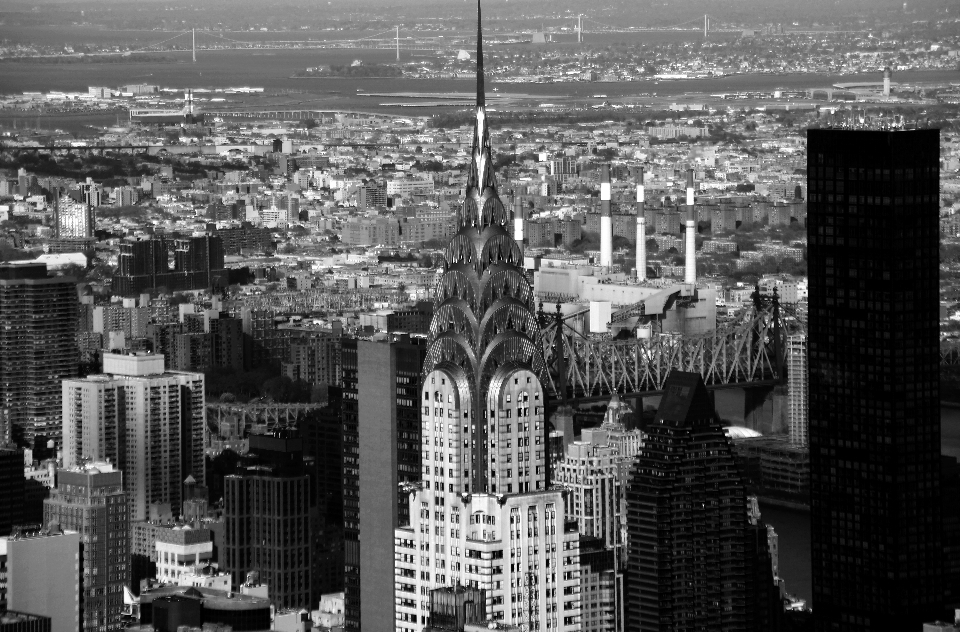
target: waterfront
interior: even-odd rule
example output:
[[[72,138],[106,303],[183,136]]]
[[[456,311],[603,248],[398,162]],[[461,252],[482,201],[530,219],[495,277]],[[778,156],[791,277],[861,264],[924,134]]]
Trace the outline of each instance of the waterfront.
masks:
[[[339,91],[338,99],[344,108],[377,106],[370,100],[355,97],[357,89],[381,92],[458,92],[464,90],[463,79],[376,79],[350,78],[306,81],[292,78],[293,73],[308,67],[330,64],[344,64],[359,59],[366,63],[390,63],[396,60],[392,50],[304,49],[259,50],[201,51],[196,64],[190,63],[188,52],[163,52],[164,56],[175,58],[176,62],[155,61],[100,63],[91,62],[55,63],[3,60],[0,64],[0,90],[8,95],[29,91],[85,91],[88,86],[114,86],[132,83],[146,83],[175,88],[223,88],[235,86],[258,86],[274,92],[286,90]],[[614,99],[654,92],[660,97],[669,98],[692,94],[710,94],[745,91],[771,91],[776,88],[800,90],[827,87],[837,82],[878,81],[875,74],[828,75],[806,74],[779,75],[769,74],[737,74],[723,77],[672,81],[541,83],[519,83],[501,84],[505,90],[526,92],[534,95],[582,98],[601,92]],[[960,71],[907,71],[897,74],[896,81],[904,83],[960,82]],[[418,58],[435,58],[433,53],[417,53]],[[403,52],[401,62],[415,59],[407,52]],[[497,86],[496,76],[490,76],[487,82],[493,87]]]

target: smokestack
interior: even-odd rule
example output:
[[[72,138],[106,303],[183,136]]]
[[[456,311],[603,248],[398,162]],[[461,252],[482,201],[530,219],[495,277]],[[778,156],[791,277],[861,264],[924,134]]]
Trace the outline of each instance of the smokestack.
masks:
[[[686,230],[685,257],[685,283],[690,284],[696,284],[696,259],[695,250],[696,218],[694,200],[693,169],[688,169],[687,174],[687,207]]]
[[[885,67],[883,74],[883,96],[890,96],[891,92],[891,79],[892,73],[890,67]]]
[[[601,208],[600,229],[600,245],[601,249],[600,260],[600,265],[605,268],[610,269],[612,266],[612,223],[610,203],[611,197],[611,190],[609,165],[605,164],[602,167],[600,189]]]
[[[519,247],[522,249],[523,245],[524,233],[523,201],[521,196],[515,194],[514,199],[514,239]]]
[[[637,184],[636,213],[636,272],[638,281],[642,282],[646,280],[646,254],[645,233],[644,190],[644,169],[641,165],[639,169]]]

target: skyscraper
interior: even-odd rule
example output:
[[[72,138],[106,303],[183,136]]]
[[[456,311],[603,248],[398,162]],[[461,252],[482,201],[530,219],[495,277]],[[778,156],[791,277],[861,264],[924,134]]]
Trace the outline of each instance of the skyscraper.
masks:
[[[935,129],[894,130],[813,129],[808,132],[809,394],[811,485],[811,532],[814,615],[820,630],[905,630],[937,617],[942,599],[942,549],[941,545],[938,278],[939,131]]]
[[[482,36],[478,22],[478,74],[476,124],[464,202],[457,219],[457,232],[446,248],[442,274],[437,286],[422,387],[419,395],[422,455],[422,483],[410,496],[410,524],[396,530],[395,630],[417,632],[430,625],[430,590],[458,585],[484,590],[486,618],[535,630],[578,630],[580,626],[580,595],[579,536],[575,524],[565,518],[563,492],[547,489],[547,456],[544,382],[546,374],[532,289],[524,273],[520,249],[507,228],[510,217],[497,192],[483,86]]]
[[[268,585],[272,602],[279,608],[305,608],[311,606],[311,544],[309,518],[310,508],[310,480],[304,469],[302,440],[281,430],[274,436],[251,435],[250,440],[251,460],[239,472],[224,478],[224,537],[222,565],[232,576],[235,587],[242,584],[248,571],[258,571],[262,580]]]
[[[78,532],[83,539],[82,562],[84,580],[82,587],[83,608],[80,632],[113,632],[122,628],[123,588],[129,585],[130,571],[130,551],[127,503],[122,484],[122,473],[106,463],[89,463],[84,467],[71,470],[62,469],[57,472],[57,485],[44,503],[44,524],[57,523],[63,528]]]
[[[755,559],[747,554],[753,533],[748,527],[746,494],[731,450],[702,379],[698,374],[673,371],[667,379],[656,419],[647,429],[647,439],[636,460],[628,497],[628,561],[626,573],[626,630],[633,632],[680,632],[698,630],[722,630],[726,632],[771,629],[760,625],[756,595],[747,589]],[[771,586],[774,580],[767,556],[767,572]]]
[[[68,277],[49,277],[45,263],[23,262],[0,263],[0,444],[15,438],[18,443],[31,447],[39,436],[60,442],[61,380],[77,376],[78,367],[76,335],[79,306],[75,279]]]
[[[164,356],[159,354],[127,355],[108,353],[103,356],[103,374],[63,381],[63,461],[66,468],[79,466],[84,459],[109,460],[122,470],[132,521],[146,520],[150,503],[168,503],[173,507],[181,507],[183,483],[191,474],[198,485],[206,484],[203,439],[206,410],[204,405],[205,385],[203,374],[164,370]]]
[[[351,339],[343,341],[344,411],[344,461],[346,465],[343,488],[345,531],[345,622],[348,626],[379,629],[392,622],[393,611],[384,608],[380,596],[393,588],[393,534],[395,528],[410,521],[407,494],[399,485],[419,482],[421,475],[421,458],[419,404],[421,370],[426,352],[425,339],[397,336],[391,340],[373,341]]]
[[[805,334],[794,334],[787,337],[787,382],[788,406],[787,415],[789,438],[792,445],[805,448],[809,442],[808,436],[809,424],[809,383],[807,337]]]

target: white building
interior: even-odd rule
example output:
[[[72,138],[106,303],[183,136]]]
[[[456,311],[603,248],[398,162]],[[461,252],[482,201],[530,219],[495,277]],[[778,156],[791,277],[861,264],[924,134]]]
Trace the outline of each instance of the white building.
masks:
[[[124,472],[124,485],[130,505],[132,522],[146,520],[150,503],[169,503],[175,507],[180,506],[182,482],[191,474],[200,486],[205,482],[203,435],[206,418],[204,402],[205,385],[204,374],[164,370],[164,356],[159,354],[128,355],[105,353],[103,357],[103,374],[63,381],[63,460],[65,468],[77,467],[85,459],[109,461]]]
[[[808,446],[809,415],[808,411],[809,393],[809,380],[807,358],[807,339],[805,333],[787,336],[787,345],[786,356],[788,377],[787,381],[788,407],[787,413],[789,434],[791,444],[797,446]]]
[[[423,488],[411,494],[411,525],[396,530],[397,631],[420,632],[429,618],[429,590],[458,584],[487,590],[487,616],[495,621],[528,625],[531,630],[579,630],[580,601],[579,536],[575,523],[565,521],[563,492],[545,490],[546,445],[542,441],[544,424],[542,390],[537,376],[530,370],[503,371],[492,381],[487,396],[487,408],[494,416],[488,450],[479,450],[470,439],[469,395],[458,376],[446,369],[432,370],[424,381],[422,406]],[[470,473],[484,453],[489,464],[489,493],[470,493]]]

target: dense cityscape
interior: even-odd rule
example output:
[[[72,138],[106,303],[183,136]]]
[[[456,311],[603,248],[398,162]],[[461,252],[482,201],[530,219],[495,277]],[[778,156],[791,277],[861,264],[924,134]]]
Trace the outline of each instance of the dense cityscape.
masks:
[[[775,22],[695,17],[702,38],[595,44],[574,12],[528,29],[541,14],[531,7],[406,16],[421,31],[402,46],[399,26],[374,57],[357,41],[389,24],[390,11],[356,7],[335,29],[350,29],[323,64],[299,57],[283,83],[226,83],[204,57],[217,50],[157,11],[49,8],[66,24],[157,31],[140,43],[39,42],[36,10],[0,14],[0,26],[23,26],[26,36],[0,41],[0,632],[380,632],[955,631],[960,629],[960,135],[957,18],[932,2],[814,20],[784,7]],[[69,82],[42,90],[4,88],[25,67],[99,79],[82,90]],[[215,24],[198,9],[197,24],[208,33],[293,29],[256,11]],[[174,85],[136,71],[148,64],[184,69]],[[129,60],[166,29],[181,39]],[[458,30],[441,48],[437,27]],[[303,30],[323,25],[305,9]]]

